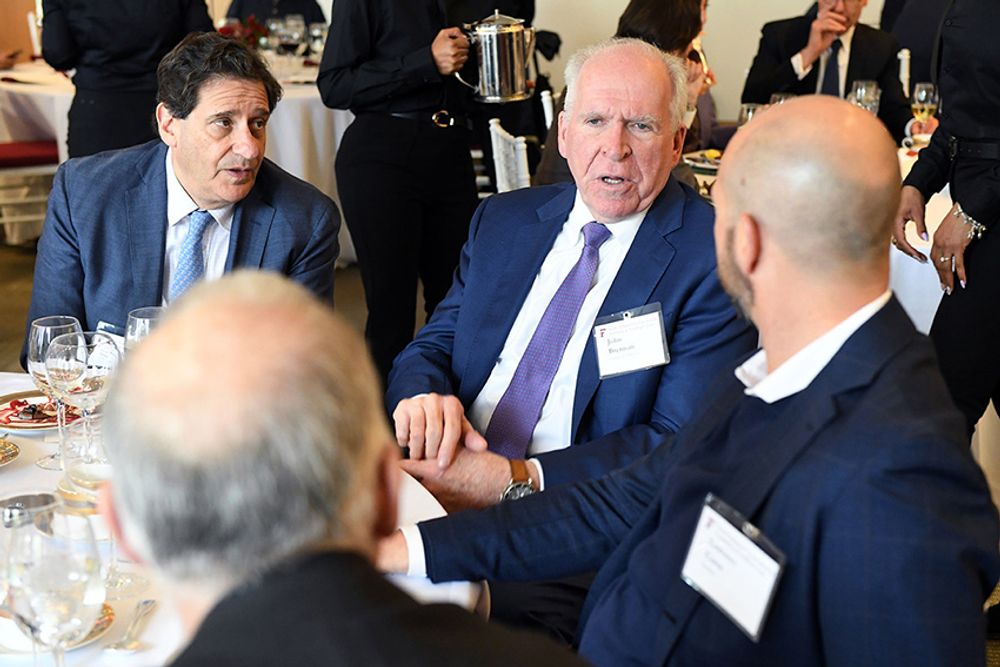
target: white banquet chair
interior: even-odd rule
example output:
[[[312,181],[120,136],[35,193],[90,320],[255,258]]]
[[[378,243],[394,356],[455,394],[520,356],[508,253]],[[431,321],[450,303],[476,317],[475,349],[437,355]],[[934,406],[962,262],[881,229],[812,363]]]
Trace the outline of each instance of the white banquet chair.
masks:
[[[494,118],[489,121],[491,141],[496,178],[496,188],[499,193],[530,186],[530,178],[525,137],[514,137],[501,126],[499,119]]]

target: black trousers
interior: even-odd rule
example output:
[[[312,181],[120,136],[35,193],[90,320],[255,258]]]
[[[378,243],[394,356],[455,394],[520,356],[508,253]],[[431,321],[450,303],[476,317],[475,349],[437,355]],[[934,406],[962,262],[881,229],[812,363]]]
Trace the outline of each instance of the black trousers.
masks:
[[[574,645],[584,602],[595,577],[595,572],[557,580],[540,582],[489,582],[491,598],[491,621],[514,628],[538,632],[546,635],[560,643],[569,646]]]
[[[965,254],[967,286],[964,290],[956,283],[956,288],[951,295],[944,295],[936,314],[930,334],[936,349],[942,373],[952,397],[965,418],[970,437],[992,398],[1000,405],[1000,230],[994,229],[969,245]]]
[[[111,149],[123,148],[147,142],[157,137],[154,122],[154,115],[156,104],[156,93],[152,91],[144,92],[108,92],[77,89],[68,114],[68,157],[80,157]]]
[[[345,133],[336,158],[338,189],[345,220],[356,248],[368,309],[366,337],[377,368],[384,384],[396,356],[412,339],[415,327],[417,280],[422,280],[426,314],[430,315],[449,289],[470,220],[478,203],[472,162],[468,146],[468,130],[460,127],[438,128],[429,122],[378,114],[359,114]]]

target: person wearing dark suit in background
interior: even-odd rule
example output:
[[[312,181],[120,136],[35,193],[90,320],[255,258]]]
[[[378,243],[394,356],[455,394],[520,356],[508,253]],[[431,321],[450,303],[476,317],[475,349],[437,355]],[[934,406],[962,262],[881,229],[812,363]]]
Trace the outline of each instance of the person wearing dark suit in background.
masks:
[[[882,92],[878,114],[897,142],[909,133],[931,132],[937,123],[933,120],[924,125],[915,124],[899,78],[898,43],[891,35],[857,22],[868,0],[821,0],[817,18],[803,16],[764,24],[758,51],[749,70],[742,95],[742,103],[767,104],[774,93],[792,93],[796,95],[822,93],[844,98],[849,93],[854,82],[860,80],[875,80]]]
[[[1000,308],[1000,232],[996,228],[1000,223],[1000,66],[1000,4],[992,0],[953,0],[940,23],[940,66],[937,74],[941,96],[941,124],[905,180],[894,235],[898,249],[923,262],[928,258],[905,242],[905,225],[914,220],[917,232],[926,237],[925,206],[928,199],[947,184],[955,204],[934,233],[930,257],[945,292],[930,331],[950,394],[965,416],[970,437],[991,400],[1000,405]]]
[[[825,95],[792,100],[760,116],[735,135],[724,157],[714,191],[716,252],[722,284],[761,332],[762,350],[707,384],[707,397],[693,418],[646,457],[610,475],[475,512],[464,512],[417,525],[424,553],[415,563],[407,549],[410,534],[397,533],[381,543],[377,563],[387,571],[427,571],[432,580],[472,579],[533,580],[599,568],[577,636],[580,656],[598,665],[733,665],[875,667],[890,662],[903,665],[984,665],[984,602],[1000,576],[998,517],[985,480],[967,445],[960,415],[949,400],[931,349],[888,289],[889,257],[885,247],[899,199],[899,170],[895,147],[884,127],[866,111]]]
[[[568,160],[575,183],[523,189],[487,198],[475,215],[452,289],[426,326],[395,361],[386,394],[386,406],[393,414],[398,442],[410,450],[403,468],[416,476],[449,508],[487,505],[512,496],[513,488],[536,491],[598,476],[637,459],[687,422],[704,399],[704,380],[754,348],[756,334],[737,314],[718,283],[711,234],[712,208],[670,174],[683,146],[684,62],[638,39],[614,40],[575,54],[567,67],[567,99],[560,120],[559,148]],[[569,641],[588,580],[534,587],[493,586],[493,617],[520,625],[540,626]],[[670,363],[648,362],[613,371],[600,365],[595,327],[603,318],[641,307],[652,307],[651,321],[661,323]],[[569,305],[565,291],[587,255],[588,233],[606,234],[592,279],[583,279]],[[525,404],[517,397],[534,396]]]
[[[467,110],[471,92],[452,76],[468,60],[469,42],[445,10],[445,3],[438,0],[419,0],[403,3],[392,0],[337,0],[317,82],[323,102],[331,108],[350,109],[355,115],[338,148],[336,158],[337,188],[358,258],[368,312],[365,334],[384,384],[396,355],[413,339],[418,279],[423,283],[424,308],[428,318],[446,294],[478,199],[469,142]]]
[[[243,271],[195,289],[131,355],[106,403],[103,435],[109,457],[114,463],[114,480],[101,491],[101,506],[121,543],[168,582],[162,589],[177,610],[186,644],[172,664],[176,667],[274,667],[278,665],[455,666],[506,667],[516,654],[518,664],[540,667],[582,667],[583,661],[545,639],[496,627],[452,604],[419,604],[375,571],[371,564],[377,539],[396,527],[398,456],[385,425],[375,374],[361,338],[324,303],[299,286],[277,276]],[[191,419],[210,405],[224,405],[211,419]]]
[[[267,120],[282,92],[259,56],[239,42],[214,32],[189,35],[163,59],[158,70],[159,100],[156,112],[161,139],[135,147],[67,161],[57,172],[38,249],[28,322],[46,315],[74,315],[87,331],[98,329],[122,335],[130,309],[175,301],[196,279],[214,279],[238,267],[257,268],[284,273],[331,303],[340,216],[334,203],[314,187],[284,172],[264,157]]]
[[[160,60],[190,32],[214,30],[203,0],[43,0],[42,54],[46,62],[59,71],[75,70],[73,80],[76,90],[69,112],[68,149],[69,157],[80,157],[106,150],[133,146],[155,138],[156,70]]]
[[[288,15],[301,15],[307,25],[313,23],[327,23],[327,20],[316,0],[232,0],[226,14],[226,18],[235,18],[245,22],[252,14],[259,23],[264,24],[268,18],[283,18]]]

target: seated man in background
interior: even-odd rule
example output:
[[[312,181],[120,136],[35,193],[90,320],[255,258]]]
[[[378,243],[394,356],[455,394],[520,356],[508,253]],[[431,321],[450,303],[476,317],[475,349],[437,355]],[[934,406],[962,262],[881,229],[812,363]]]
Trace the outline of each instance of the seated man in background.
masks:
[[[451,507],[490,504],[498,500],[513,475],[510,463],[532,455],[531,491],[547,487],[594,477],[631,462],[687,420],[701,400],[704,377],[730,365],[755,346],[756,334],[738,315],[718,282],[711,232],[712,210],[694,191],[669,177],[684,140],[685,69],[681,61],[638,39],[614,39],[576,53],[567,68],[567,97],[560,123],[559,145],[573,172],[575,183],[525,189],[485,199],[474,217],[453,286],[426,326],[397,358],[390,375],[386,403],[393,415],[399,444],[410,448],[408,467]],[[604,345],[594,338],[595,320],[651,304],[652,341],[625,341],[648,355],[622,361],[604,357]]]
[[[878,114],[897,143],[909,133],[932,132],[938,123],[933,119],[924,124],[915,124],[899,78],[898,43],[892,35],[857,22],[868,0],[821,0],[818,4],[818,16],[803,16],[764,24],[758,50],[747,76],[741,102],[767,104],[774,93],[791,93],[797,95],[819,93],[844,98],[850,93],[854,82],[861,80],[874,80],[882,91]]]
[[[107,401],[104,431],[106,447],[114,468],[114,480],[101,491],[102,508],[123,545],[160,574],[191,642],[174,662],[176,666],[373,665],[509,665],[516,654],[520,665],[583,665],[569,652],[541,638],[497,628],[451,604],[419,605],[371,567],[377,539],[395,528],[398,453],[385,426],[374,371],[361,338],[309,292],[277,276],[242,272],[192,291],[149,338],[130,355]]]
[[[267,122],[282,92],[263,60],[241,43],[213,32],[189,35],[163,59],[158,69],[158,103],[156,115],[161,140],[65,162],[56,174],[38,252],[28,322],[48,314],[77,316],[84,329],[123,334],[128,312],[137,307],[170,303],[198,279],[214,279],[237,267],[259,268],[282,272],[331,302],[340,215],[333,201],[312,186],[288,174],[264,157]]]
[[[580,655],[598,665],[819,665],[844,666],[907,665],[983,665],[986,626],[981,606],[1000,576],[998,517],[983,475],[970,453],[961,417],[950,400],[928,339],[918,333],[888,288],[888,237],[899,201],[899,171],[895,148],[883,126],[867,112],[829,97],[808,96],[768,111],[736,134],[724,158],[716,186],[716,249],[723,285],[759,329],[764,349],[714,382],[696,416],[646,458],[608,476],[476,512],[467,512],[418,525],[424,559],[412,562],[402,533],[382,542],[378,562],[384,569],[428,573],[432,580],[492,578],[526,581],[600,568],[586,604],[578,638]]]

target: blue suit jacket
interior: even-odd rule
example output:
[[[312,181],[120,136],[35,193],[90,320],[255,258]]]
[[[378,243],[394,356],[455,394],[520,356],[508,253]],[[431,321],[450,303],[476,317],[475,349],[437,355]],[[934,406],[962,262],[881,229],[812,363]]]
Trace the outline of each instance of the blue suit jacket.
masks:
[[[672,361],[667,365],[600,381],[593,338],[587,342],[579,370],[572,416],[572,448],[541,455],[547,487],[599,475],[624,465],[652,449],[664,432],[672,432],[690,418],[701,398],[705,382],[756,345],[756,332],[737,315],[717,279],[712,228],[714,212],[695,192],[671,179],[648,211],[597,317],[659,301]],[[467,409],[484,386],[539,269],[573,206],[576,190],[573,185],[562,184],[516,191],[486,199],[474,215],[452,288],[415,340],[398,356],[390,373],[386,401],[390,413],[401,399],[427,392],[456,395]]]
[[[985,624],[981,606],[1000,576],[997,515],[980,469],[971,457],[961,420],[939,375],[931,346],[893,300],[852,336],[808,388],[785,400],[791,401],[752,444],[755,453],[736,469],[711,445],[726,437],[724,430],[739,401],[752,401],[729,370],[712,391],[713,400],[674,439],[631,467],[595,481],[562,488],[479,512],[461,513],[420,525],[431,579],[547,579],[600,568],[585,606],[579,652],[597,665],[886,665],[983,665]],[[787,562],[759,643],[754,645],[732,622],[680,579],[680,572],[706,493],[713,492],[753,522],[786,556]]]
[[[75,315],[87,331],[95,329],[101,321],[123,329],[130,309],[162,303],[162,279],[167,222],[166,145],[158,140],[138,146],[68,161],[57,172],[49,199],[47,215],[38,250],[28,322],[46,315]],[[280,272],[301,283],[324,300],[332,300],[334,263],[339,251],[337,236],[341,218],[334,203],[314,187],[290,175],[265,158],[249,195],[235,206],[226,270],[249,267]]]

